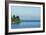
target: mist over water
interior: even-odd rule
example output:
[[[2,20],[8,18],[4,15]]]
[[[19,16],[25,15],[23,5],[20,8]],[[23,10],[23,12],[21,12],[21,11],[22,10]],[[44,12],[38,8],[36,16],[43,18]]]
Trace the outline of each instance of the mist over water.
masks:
[[[21,20],[23,21],[18,24],[14,23],[11,24],[11,28],[14,29],[26,28],[39,28],[40,26],[40,17],[32,17],[24,16],[20,16],[20,20]]]
[[[37,17],[25,16],[20,16],[20,19],[23,20],[40,20],[40,17],[35,16]]]
[[[33,7],[29,6],[31,7],[27,6],[28,7],[24,6],[11,6],[12,13],[12,17],[13,15],[18,16],[20,17],[20,20],[22,20],[19,24],[15,23],[11,23],[11,28],[14,29],[27,28],[39,28],[40,26],[40,14],[41,8],[39,7]]]

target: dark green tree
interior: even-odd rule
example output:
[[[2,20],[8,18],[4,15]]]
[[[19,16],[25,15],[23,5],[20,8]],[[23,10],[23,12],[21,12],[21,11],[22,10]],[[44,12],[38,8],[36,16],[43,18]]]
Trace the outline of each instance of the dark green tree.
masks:
[[[19,16],[16,16],[17,19],[20,20]]]
[[[14,20],[16,18],[14,14],[13,17]]]
[[[15,22],[16,17],[15,16],[14,14],[11,18],[11,21],[14,22]]]

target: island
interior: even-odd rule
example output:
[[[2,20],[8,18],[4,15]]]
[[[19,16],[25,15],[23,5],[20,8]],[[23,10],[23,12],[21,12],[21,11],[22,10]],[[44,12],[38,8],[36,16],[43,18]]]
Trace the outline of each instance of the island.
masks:
[[[11,22],[14,23],[18,24],[19,23],[21,22],[20,17],[18,16],[13,15],[11,18]]]

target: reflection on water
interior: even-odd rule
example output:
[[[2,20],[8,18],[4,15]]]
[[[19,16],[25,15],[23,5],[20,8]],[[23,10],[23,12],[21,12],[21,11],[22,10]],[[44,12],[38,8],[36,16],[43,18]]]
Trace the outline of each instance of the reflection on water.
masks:
[[[31,21],[33,22],[29,21],[28,22],[24,21],[19,23],[11,23],[11,27],[12,29],[23,28],[36,28],[40,27],[40,20],[36,20],[38,21]]]

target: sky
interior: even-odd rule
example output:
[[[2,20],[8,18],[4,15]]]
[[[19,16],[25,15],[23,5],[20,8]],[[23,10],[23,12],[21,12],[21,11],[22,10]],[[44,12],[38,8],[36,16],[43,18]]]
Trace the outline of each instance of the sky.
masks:
[[[13,15],[20,16],[21,19],[30,19],[31,17],[37,17],[36,20],[39,16],[40,18],[40,7],[35,7],[27,6],[23,7],[25,6],[11,6],[12,14]],[[32,19],[33,19],[34,18],[32,18]]]

